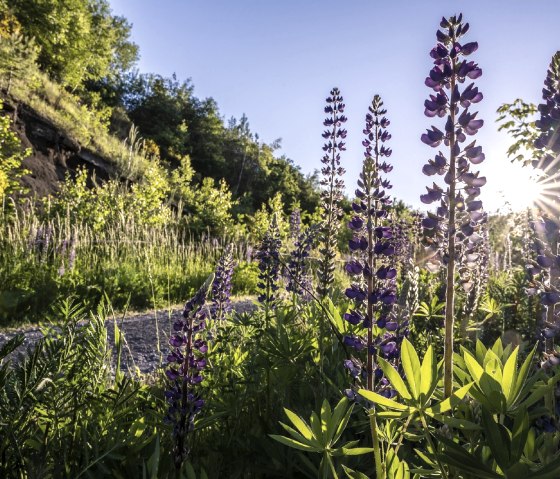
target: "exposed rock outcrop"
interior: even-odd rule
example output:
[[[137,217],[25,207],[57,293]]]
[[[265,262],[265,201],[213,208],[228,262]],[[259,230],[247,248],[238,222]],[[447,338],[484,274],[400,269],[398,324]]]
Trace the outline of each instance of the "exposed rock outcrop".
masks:
[[[8,98],[3,98],[3,112],[8,114],[12,118],[14,130],[20,139],[23,147],[32,149],[32,154],[23,161],[23,166],[31,173],[22,178],[22,182],[36,197],[42,197],[56,192],[60,181],[64,180],[66,173],[74,174],[78,167],[84,167],[98,179],[102,181],[106,180],[114,174],[114,167],[112,163],[95,152],[82,146],[49,120],[41,116],[32,108],[25,104],[16,102]]]

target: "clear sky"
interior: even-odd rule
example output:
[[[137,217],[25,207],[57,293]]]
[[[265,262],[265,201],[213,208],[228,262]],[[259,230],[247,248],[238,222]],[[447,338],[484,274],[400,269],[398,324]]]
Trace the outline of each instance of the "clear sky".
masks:
[[[484,73],[477,83],[485,98],[477,107],[486,124],[476,137],[485,150],[487,160],[481,168],[488,178],[486,189],[487,209],[497,208],[496,193],[510,186],[518,172],[510,167],[505,152],[510,141],[505,134],[497,132],[495,110],[503,103],[519,98],[536,103],[540,101],[542,86],[551,57],[560,47],[560,0],[391,0],[194,0],[110,0],[114,13],[125,16],[133,24],[132,37],[140,48],[139,70],[168,76],[176,72],[179,79],[192,79],[197,97],[214,97],[224,118],[247,114],[252,129],[266,143],[282,137],[282,152],[308,173],[320,167],[324,99],[333,86],[339,86],[347,106],[348,151],[343,157],[348,192],[353,192],[363,156],[361,144],[364,117],[372,97],[377,93],[384,99],[391,125],[393,195],[416,207],[430,179],[421,174],[422,166],[434,151],[419,141],[420,136],[432,121],[423,115],[423,103],[430,91],[423,83],[433,63],[428,54],[435,42],[435,33],[441,18],[461,12],[472,27],[464,41],[478,41],[479,49],[471,58],[479,63]]]

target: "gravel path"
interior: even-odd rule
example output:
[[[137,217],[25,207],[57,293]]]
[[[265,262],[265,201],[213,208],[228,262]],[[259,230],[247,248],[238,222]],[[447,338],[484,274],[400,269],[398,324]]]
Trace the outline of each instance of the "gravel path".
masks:
[[[158,350],[158,330],[159,332],[159,349],[163,355],[161,359],[163,361],[168,350],[168,339],[174,320],[181,316],[183,307],[177,306],[170,309],[133,314],[125,317],[117,317],[116,321],[118,326],[124,334],[125,340],[121,361],[122,370],[128,370],[132,372],[138,370],[142,373],[149,373],[155,371],[160,364],[160,354]],[[25,343],[14,353],[25,350],[29,345],[33,345],[42,335],[40,328],[13,329],[8,332],[0,332],[0,346],[18,333],[25,333]],[[236,312],[241,313],[253,310],[255,306],[252,299],[239,299],[233,301],[233,307]],[[114,344],[114,320],[110,319],[106,321],[108,335],[108,343],[111,348]]]

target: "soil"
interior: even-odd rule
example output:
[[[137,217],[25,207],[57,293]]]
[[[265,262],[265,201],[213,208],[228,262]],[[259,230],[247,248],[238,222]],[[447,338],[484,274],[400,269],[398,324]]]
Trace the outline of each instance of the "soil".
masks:
[[[22,166],[30,172],[21,178],[21,182],[34,196],[39,198],[55,193],[59,188],[60,182],[64,180],[67,173],[74,176],[78,167],[84,167],[88,172],[88,179],[93,177],[103,182],[116,173],[113,164],[95,152],[81,145],[50,121],[42,116],[32,108],[11,98],[0,95],[3,105],[3,112],[8,114],[13,122],[12,127],[21,141],[22,149],[31,149],[31,155],[23,159]]]
[[[177,306],[170,309],[134,314],[115,319],[119,328],[124,334],[125,339],[121,359],[121,369],[133,373],[139,372],[145,374],[151,373],[157,370],[164,362],[169,349],[168,340],[172,325],[175,319],[180,317],[182,313],[182,306]],[[30,328],[0,332],[0,347],[11,338],[20,333],[25,334],[25,341],[13,354],[17,357],[43,336],[40,328]],[[233,310],[238,313],[248,312],[254,310],[255,306],[252,299],[238,299],[233,301]],[[109,348],[114,346],[114,319],[108,319],[106,323]],[[116,353],[113,349],[113,366],[116,362]]]

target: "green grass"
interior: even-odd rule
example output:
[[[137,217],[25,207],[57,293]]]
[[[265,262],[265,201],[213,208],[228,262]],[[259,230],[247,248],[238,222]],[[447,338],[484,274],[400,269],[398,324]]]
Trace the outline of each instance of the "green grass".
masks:
[[[72,139],[82,146],[95,152],[111,163],[115,165],[121,175],[130,178],[140,177],[150,161],[142,155],[136,145],[120,140],[108,132],[107,121],[103,114],[80,103],[79,99],[54,82],[49,79],[47,75],[37,70],[24,78],[14,78],[11,85],[10,94],[16,100],[30,106],[41,116],[50,121]]]

